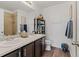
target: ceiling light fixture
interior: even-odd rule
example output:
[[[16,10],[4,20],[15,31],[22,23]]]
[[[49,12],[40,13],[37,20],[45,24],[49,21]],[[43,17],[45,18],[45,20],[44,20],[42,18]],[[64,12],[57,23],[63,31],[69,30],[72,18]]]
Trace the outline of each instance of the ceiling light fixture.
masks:
[[[32,2],[30,1],[21,1],[26,5],[31,6],[32,4]]]
[[[31,5],[32,5],[32,1],[24,1],[27,3]]]
[[[22,3],[23,3],[29,7],[33,9],[34,9],[33,6],[33,5],[32,1],[22,1]]]

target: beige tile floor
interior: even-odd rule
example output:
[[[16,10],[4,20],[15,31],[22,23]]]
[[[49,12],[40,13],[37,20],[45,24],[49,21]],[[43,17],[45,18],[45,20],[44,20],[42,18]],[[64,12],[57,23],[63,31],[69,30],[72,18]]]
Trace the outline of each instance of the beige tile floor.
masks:
[[[52,47],[52,50],[50,51],[45,51],[42,57],[70,57],[70,52],[64,52],[59,48]]]

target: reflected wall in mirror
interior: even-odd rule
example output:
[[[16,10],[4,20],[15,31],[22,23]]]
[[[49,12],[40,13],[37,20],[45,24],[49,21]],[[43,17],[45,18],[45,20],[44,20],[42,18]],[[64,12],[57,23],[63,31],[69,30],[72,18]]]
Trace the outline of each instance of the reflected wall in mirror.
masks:
[[[21,21],[20,28],[20,32],[24,31],[27,32],[27,27],[26,20],[26,16],[21,16]]]

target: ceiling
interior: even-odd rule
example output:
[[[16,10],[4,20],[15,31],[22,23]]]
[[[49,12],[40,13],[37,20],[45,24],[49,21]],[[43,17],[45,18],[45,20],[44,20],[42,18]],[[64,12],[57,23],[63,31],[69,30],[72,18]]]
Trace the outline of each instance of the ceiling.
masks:
[[[32,7],[34,7],[32,8],[28,8],[30,7],[28,6],[23,3],[21,2],[23,1],[0,1],[0,8],[8,9],[9,10],[13,11],[18,9],[26,11],[27,10],[28,11],[33,10],[33,8],[38,8],[41,9],[45,8],[49,6],[53,6],[59,4],[67,2],[65,1],[32,1],[33,5]]]
[[[0,8],[1,8],[13,11],[18,9],[26,11],[31,10],[31,8],[30,8],[26,5],[20,1],[0,1]]]
[[[33,2],[35,5],[36,6],[40,8],[45,8],[50,6],[54,6],[58,4],[66,3],[68,1],[33,1]]]

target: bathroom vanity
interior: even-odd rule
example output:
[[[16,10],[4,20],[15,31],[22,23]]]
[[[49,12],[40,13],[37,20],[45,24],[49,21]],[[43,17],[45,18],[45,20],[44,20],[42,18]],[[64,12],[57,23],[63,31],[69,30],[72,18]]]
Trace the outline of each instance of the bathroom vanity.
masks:
[[[29,37],[27,38],[23,38],[19,37],[15,38],[14,39],[9,41],[5,40],[1,42],[0,43],[0,56],[3,57],[38,57],[42,56],[43,52],[44,54],[45,48],[45,35],[41,34],[32,34],[34,35],[29,35]]]

